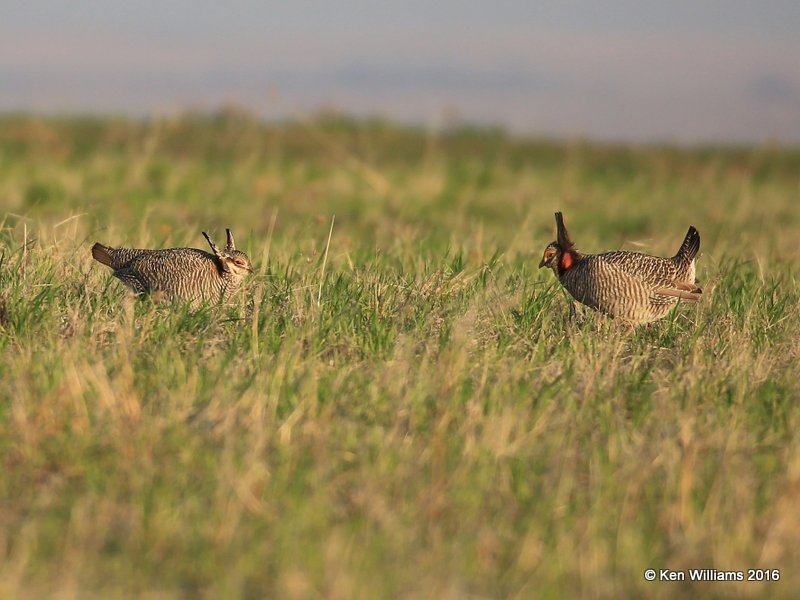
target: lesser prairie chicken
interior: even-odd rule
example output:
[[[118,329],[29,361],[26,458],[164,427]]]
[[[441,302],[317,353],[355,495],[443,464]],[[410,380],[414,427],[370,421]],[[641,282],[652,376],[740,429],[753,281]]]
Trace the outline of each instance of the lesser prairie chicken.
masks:
[[[539,267],[550,267],[566,289],[577,301],[606,314],[636,324],[648,323],[666,316],[672,307],[681,300],[696,302],[701,298],[702,290],[697,284],[695,276],[695,259],[700,247],[700,235],[694,227],[690,226],[684,240],[676,254],[671,257],[657,257],[637,252],[617,251],[595,254],[582,254],[576,248],[564,224],[562,213],[556,211],[557,239],[546,247]]]
[[[194,309],[204,303],[214,303],[226,300],[236,291],[248,273],[253,271],[248,255],[236,249],[232,233],[228,228],[226,247],[222,252],[206,233],[202,232],[209,244],[213,253],[194,248],[174,248],[154,250],[149,249],[113,248],[96,242],[92,248],[92,255],[95,260],[111,268],[114,275],[136,294],[156,293],[168,300],[175,299],[189,302]]]

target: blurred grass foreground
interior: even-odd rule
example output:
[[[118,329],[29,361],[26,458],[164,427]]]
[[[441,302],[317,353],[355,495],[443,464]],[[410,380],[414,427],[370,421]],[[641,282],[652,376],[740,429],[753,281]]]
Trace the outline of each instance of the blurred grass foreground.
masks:
[[[604,145],[511,137],[498,130],[464,128],[438,133],[388,124],[331,117],[269,125],[231,111],[152,121],[5,115],[0,126],[0,598],[180,598],[759,597],[793,598],[800,587],[800,377],[800,202],[800,150],[773,146],[731,148]],[[585,310],[572,316],[568,299],[550,272],[536,269],[542,250],[554,237],[553,210],[563,210],[578,247],[588,252],[625,248],[670,256],[692,223],[703,236],[698,273],[707,294],[698,307],[682,305],[664,321],[634,331]],[[235,305],[194,311],[132,299],[88,251],[93,242],[141,247],[204,246],[201,229],[220,235],[229,226],[257,269]],[[647,582],[645,569],[780,569],[779,582]]]

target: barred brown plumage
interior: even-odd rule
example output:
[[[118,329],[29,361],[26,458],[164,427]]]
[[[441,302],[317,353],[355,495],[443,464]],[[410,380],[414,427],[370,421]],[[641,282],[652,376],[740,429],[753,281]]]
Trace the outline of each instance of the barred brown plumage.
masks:
[[[557,240],[547,246],[539,267],[550,267],[569,293],[578,301],[605,314],[637,324],[647,323],[664,317],[679,300],[698,301],[703,293],[696,280],[695,258],[700,248],[700,233],[691,225],[682,244],[674,257],[656,257],[637,252],[621,251],[584,255],[578,252],[564,224],[562,212],[556,212]]]
[[[113,248],[96,242],[92,248],[92,255],[95,260],[111,268],[114,275],[136,294],[148,294],[158,292],[168,300],[177,299],[189,302],[194,309],[204,303],[214,303],[227,300],[240,285],[248,273],[253,271],[248,255],[236,249],[232,232],[227,228],[227,242],[225,250],[221,251],[206,233],[202,232],[211,247],[213,254],[203,250],[192,248],[173,248],[156,250],[127,248]]]

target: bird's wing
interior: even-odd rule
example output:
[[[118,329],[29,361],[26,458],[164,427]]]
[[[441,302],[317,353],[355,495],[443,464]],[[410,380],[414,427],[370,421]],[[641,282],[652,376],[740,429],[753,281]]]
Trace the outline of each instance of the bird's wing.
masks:
[[[682,282],[672,282],[671,286],[666,286],[657,288],[653,291],[658,295],[678,298],[684,300],[697,302],[701,299],[703,291],[700,286]]]
[[[142,294],[150,291],[150,287],[149,282],[133,269],[129,267],[125,267],[114,271],[113,275],[122,281],[125,286],[131,289],[136,294]]]

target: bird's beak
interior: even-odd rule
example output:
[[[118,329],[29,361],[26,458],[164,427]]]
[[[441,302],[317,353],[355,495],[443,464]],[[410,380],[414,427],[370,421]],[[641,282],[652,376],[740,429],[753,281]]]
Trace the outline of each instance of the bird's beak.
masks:
[[[544,267],[546,263],[544,258],[542,258],[539,264],[539,268],[543,268]]]

